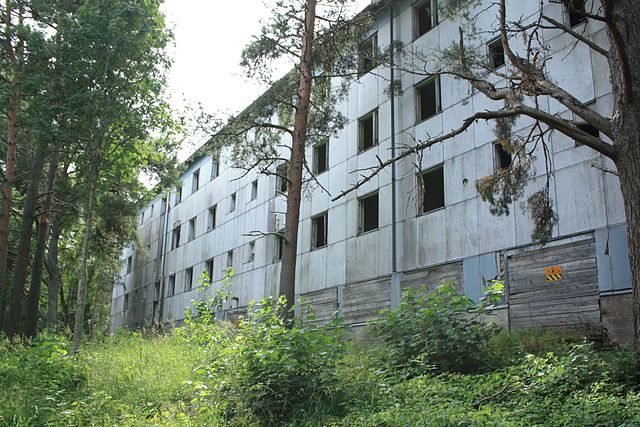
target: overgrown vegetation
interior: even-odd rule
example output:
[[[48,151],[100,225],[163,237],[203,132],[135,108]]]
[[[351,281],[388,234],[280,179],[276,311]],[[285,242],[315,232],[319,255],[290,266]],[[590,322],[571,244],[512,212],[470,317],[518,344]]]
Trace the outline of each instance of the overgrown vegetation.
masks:
[[[367,345],[351,339],[353,332],[336,321],[320,327],[295,322],[288,328],[282,320],[283,301],[269,299],[255,305],[238,325],[215,321],[214,316],[191,315],[185,325],[161,336],[142,332],[121,332],[100,342],[92,342],[78,356],[66,354],[67,342],[51,335],[27,345],[0,344],[0,425],[188,425],[429,426],[493,426],[552,425],[634,426],[640,424],[640,394],[633,380],[634,354],[626,350],[595,351],[592,344],[568,334],[551,331],[509,334],[481,322],[482,306],[469,312],[472,302],[454,292],[452,285],[446,284],[431,293],[407,292],[400,307],[379,318]],[[220,307],[228,292],[215,294],[210,302],[202,295],[200,309]],[[490,292],[488,303],[498,294]]]

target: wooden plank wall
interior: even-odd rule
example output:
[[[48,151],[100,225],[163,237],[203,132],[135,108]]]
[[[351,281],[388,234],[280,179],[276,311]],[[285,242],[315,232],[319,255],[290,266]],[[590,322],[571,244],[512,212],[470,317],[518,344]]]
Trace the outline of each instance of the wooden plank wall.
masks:
[[[587,239],[535,250],[523,250],[509,256],[507,270],[509,289],[510,323],[512,329],[522,329],[540,327],[556,327],[601,326],[600,315],[597,269],[594,237]],[[545,267],[560,266],[562,270],[562,279],[554,282],[546,282]]]
[[[344,287],[344,303],[342,309],[342,314],[346,324],[362,324],[378,316],[381,310],[390,308],[390,278],[387,277],[367,282],[361,283],[349,284]]]
[[[302,295],[302,317],[303,321],[313,324],[325,324],[332,320],[336,314],[338,309],[337,287],[327,289],[308,293]],[[313,315],[311,316],[310,310]]]
[[[464,294],[463,273],[463,265],[462,261],[459,261],[451,263],[445,264],[422,270],[406,273],[401,283],[401,290],[410,289],[416,290],[426,284],[429,291],[432,291],[445,281],[452,280],[455,284],[456,289],[460,294]]]

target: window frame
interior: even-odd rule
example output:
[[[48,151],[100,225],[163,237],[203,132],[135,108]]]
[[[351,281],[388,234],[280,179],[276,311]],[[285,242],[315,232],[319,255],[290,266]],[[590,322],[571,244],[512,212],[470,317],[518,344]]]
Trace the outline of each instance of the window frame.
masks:
[[[133,260],[133,256],[131,255],[127,257],[126,272],[126,274],[131,274],[132,272]]]
[[[417,174],[419,181],[421,201],[420,208],[418,215],[424,215],[446,208],[445,176],[444,173],[444,163],[440,163],[424,170]],[[427,198],[427,190],[425,180],[425,176],[434,173],[440,169],[442,176],[441,180],[442,184],[441,190],[442,196],[442,204],[437,206],[432,207],[427,210],[426,202]]]
[[[250,192],[250,202],[256,200],[257,200],[258,194],[258,179],[256,179],[251,182]]]
[[[168,284],[167,289],[168,297],[171,297],[175,295],[176,275],[172,274],[168,276]]]
[[[276,168],[276,194],[288,194],[288,170],[289,166],[288,162],[284,162],[279,164]]]
[[[200,168],[199,168],[193,172],[192,177],[192,184],[191,193],[193,194],[197,192],[200,188]]]
[[[358,118],[358,154],[368,150],[378,145],[379,143],[379,129],[378,108],[377,108]],[[364,122],[370,120],[368,119],[372,119],[372,127],[371,132],[372,136],[372,140],[371,144],[365,147],[364,144]]]
[[[506,66],[506,59],[504,50],[502,44],[501,38],[498,37],[491,40],[486,44],[487,50],[488,59],[489,59],[488,63],[491,70],[497,70],[502,67]],[[501,53],[502,59],[502,63],[497,65],[495,60],[498,53]],[[496,51],[496,47],[499,47],[499,51]]]
[[[188,225],[188,231],[187,242],[189,242],[193,241],[196,237],[197,217],[196,215],[189,220]]]
[[[418,39],[424,35],[432,31],[440,22],[439,20],[437,0],[422,0],[417,2],[412,5],[413,29],[413,39],[414,41]],[[431,12],[429,16],[431,21],[430,26],[426,31],[420,33],[420,21],[419,8],[426,5],[429,4],[429,8]]]
[[[190,267],[185,269],[185,282],[184,291],[187,292],[193,290],[193,275],[194,271],[193,267]]]
[[[213,272],[215,264],[214,263],[214,258],[211,258],[205,261],[205,269],[203,270],[207,273],[210,285],[212,282],[213,284]]]
[[[174,206],[177,205],[182,202],[182,186],[178,186],[180,187],[176,187],[174,197],[175,202]]]
[[[569,28],[574,28],[582,24],[586,23],[588,19],[587,16],[581,14],[580,12],[586,13],[586,0],[571,0],[571,8],[566,4],[564,4],[564,7],[566,19],[566,23]],[[575,2],[577,1],[582,3],[581,7],[576,7]],[[572,11],[572,8],[576,11]]]
[[[415,85],[414,89],[416,102],[416,124],[421,123],[431,118],[436,116],[442,112],[442,108],[441,87],[440,78],[437,74],[424,79]],[[421,90],[432,83],[436,86],[434,87],[435,105],[435,111],[433,114],[423,117],[422,110],[422,101],[423,95]]]
[[[231,213],[235,211],[237,206],[237,192],[235,192],[230,195],[229,213]]]
[[[359,43],[357,47],[357,73],[359,78],[367,74],[377,67],[378,51],[378,33],[375,32]]]
[[[321,249],[328,246],[328,210],[321,213],[311,217],[311,250]],[[318,245],[318,225],[321,220],[323,224],[323,229],[322,244]]]
[[[373,231],[380,229],[380,204],[379,191],[376,190],[363,196],[358,198],[358,235],[360,235]],[[365,216],[367,211],[365,208],[366,201],[374,197],[377,199],[376,226],[365,230],[365,226],[367,221]]]
[[[282,230],[277,231],[275,237],[275,246],[274,263],[279,262],[282,260],[283,251],[284,243],[284,229],[280,229]]]
[[[255,249],[256,247],[255,240],[251,241],[247,244],[247,256],[245,260],[245,263],[253,263],[255,259]]]
[[[229,250],[231,251],[227,251],[227,258],[226,267],[229,268],[233,268],[233,260],[234,250]]]
[[[313,145],[312,162],[312,171],[315,176],[319,175],[325,172],[329,169],[329,138],[327,138]],[[324,168],[320,171],[320,158],[324,158]],[[322,157],[319,152],[320,147],[324,147],[324,154]]]
[[[492,146],[494,173],[498,173],[508,169],[511,165],[513,161],[513,156],[507,152],[499,141],[492,142]],[[503,153],[509,156],[509,164],[505,166],[503,163],[504,158]]]
[[[212,205],[208,210],[207,223],[207,231],[210,231],[215,229],[216,227],[217,213],[217,204]]]
[[[180,247],[181,229],[181,225],[177,225],[172,229],[172,233],[171,250],[174,250]]]
[[[212,181],[219,176],[219,160],[215,158],[212,158],[211,168],[210,173],[210,181]]]

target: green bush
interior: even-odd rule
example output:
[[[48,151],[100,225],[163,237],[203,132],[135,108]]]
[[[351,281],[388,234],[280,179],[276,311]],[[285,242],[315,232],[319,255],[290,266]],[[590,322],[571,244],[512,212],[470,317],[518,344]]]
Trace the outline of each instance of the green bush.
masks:
[[[497,327],[479,322],[470,311],[476,308],[473,302],[465,296],[457,294],[452,282],[444,283],[431,293],[427,293],[425,286],[417,291],[409,290],[405,292],[399,307],[383,314],[374,326],[374,330],[389,347],[389,358],[392,364],[399,368],[409,377],[420,375],[430,371],[471,373],[486,370],[491,367],[490,355],[487,349],[487,343],[498,331]],[[475,312],[476,317],[482,312]]]
[[[283,321],[284,300],[266,299],[261,304],[250,307],[250,314],[241,321],[228,344],[216,351],[206,368],[205,380],[196,387],[208,389],[203,398],[216,400],[232,418],[247,420],[257,418],[263,423],[279,423],[293,416],[315,411],[318,406],[329,405],[334,400],[338,382],[336,364],[344,346],[341,338],[342,328],[335,324],[322,327],[315,327],[302,324],[294,320],[290,326]]]

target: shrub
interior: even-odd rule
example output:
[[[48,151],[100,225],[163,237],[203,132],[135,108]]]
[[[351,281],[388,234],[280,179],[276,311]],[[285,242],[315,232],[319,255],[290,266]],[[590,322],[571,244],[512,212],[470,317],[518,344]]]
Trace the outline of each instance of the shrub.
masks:
[[[374,330],[389,347],[389,357],[392,364],[399,368],[409,377],[420,375],[429,371],[470,373],[488,369],[491,365],[487,344],[490,339],[498,330],[495,326],[482,323],[475,318],[482,313],[482,308],[473,315],[469,312],[476,307],[470,299],[457,293],[452,283],[448,281],[429,294],[424,286],[417,291],[410,290],[406,291],[398,308],[384,313],[374,326]]]

